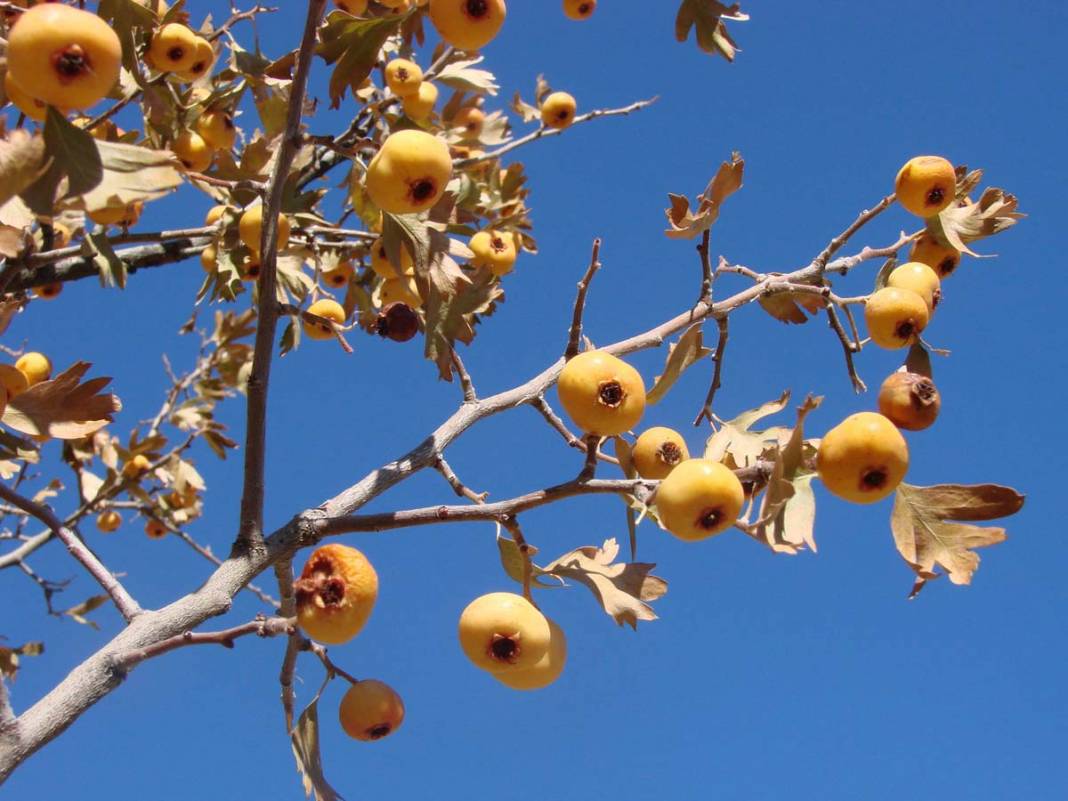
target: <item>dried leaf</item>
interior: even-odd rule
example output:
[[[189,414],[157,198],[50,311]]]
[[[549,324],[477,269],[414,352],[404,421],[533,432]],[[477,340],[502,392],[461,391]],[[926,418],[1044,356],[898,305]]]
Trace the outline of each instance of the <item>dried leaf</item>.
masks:
[[[121,410],[121,402],[113,394],[98,394],[112,379],[104,377],[96,378],[81,383],[81,379],[91,365],[85,362],[78,362],[53,379],[36,384],[9,401],[2,417],[3,423],[19,432],[30,435],[46,434],[59,439],[76,439],[92,433],[111,422],[114,414]]]
[[[1016,197],[998,188],[991,187],[984,191],[978,202],[962,206],[952,204],[937,216],[928,220],[928,230],[938,241],[945,241],[956,249],[974,256],[978,255],[967,247],[967,243],[997,234],[1014,225],[1026,215],[1017,211],[1018,202]]]
[[[327,683],[333,676],[328,676],[314,698],[303,711],[291,733],[291,743],[293,752],[302,780],[306,796],[310,797],[314,794],[315,801],[344,801],[343,797],[332,787],[326,779],[322,768],[317,707],[318,701]]]
[[[713,350],[703,346],[703,325],[699,323],[692,326],[681,336],[677,342],[671,345],[663,374],[657,377],[652,388],[647,394],[647,403],[654,404],[660,401],[684,371],[697,361],[712,354]]]
[[[785,391],[777,400],[766,403],[755,409],[744,412],[733,419],[724,423],[720,427],[707,441],[703,458],[718,462],[724,462],[729,454],[737,466],[746,466],[755,462],[768,446],[769,442],[777,442],[780,436],[789,431],[780,427],[775,427],[762,431],[749,431],[752,425],[765,417],[783,411],[790,398],[790,391]]]
[[[785,323],[802,324],[807,322],[809,318],[805,312],[814,315],[824,308],[825,304],[824,299],[816,295],[805,293],[782,292],[771,295],[761,296],[758,300],[759,305],[775,319]]]
[[[503,535],[500,524],[498,525],[496,538],[501,564],[506,574],[519,584],[523,584],[524,572],[524,558],[516,542],[512,539]],[[531,586],[546,588],[555,588],[564,586],[565,582],[557,576],[550,576],[558,583],[546,583],[538,577],[546,574],[544,569],[532,563]],[[533,546],[528,545],[530,557],[536,555],[537,549]]]
[[[110,600],[107,594],[98,595],[92,596],[85,601],[59,613],[66,616],[83,625],[87,625],[94,629],[99,630],[99,625],[85,616],[105,604]]]
[[[315,50],[328,64],[336,64],[329,83],[331,108],[338,108],[347,88],[357,86],[369,75],[375,64],[383,44],[399,27],[408,14],[393,15],[371,19],[361,19],[345,13],[337,12],[329,15],[325,24],[320,30],[320,41]]]
[[[493,96],[497,94],[500,87],[495,81],[495,76],[487,70],[472,68],[484,60],[481,55],[476,58],[452,62],[444,67],[438,74],[436,80],[454,89],[461,91],[466,91]]]
[[[157,199],[180,186],[183,180],[175,159],[168,151],[160,151],[128,144],[92,140],[95,144],[103,172],[97,185],[89,191],[82,193],[83,206],[87,209],[94,209],[117,205],[127,205],[134,202]]]
[[[44,139],[39,135],[32,135],[22,129],[9,132],[6,137],[0,140],[0,206],[4,205],[40,178],[50,164],[50,159],[46,152]]]
[[[954,585],[968,585],[979,565],[980,560],[974,549],[1000,543],[1006,539],[1005,529],[998,527],[981,527],[953,521],[987,521],[1011,515],[1022,509],[1025,498],[1011,488],[992,484],[978,485],[957,485],[953,484],[919,487],[902,483],[897,489],[891,519],[891,526],[898,551],[918,575],[909,597],[914,598],[928,581],[942,575],[934,570],[940,565]]]
[[[20,663],[19,656],[36,656],[44,653],[44,644],[40,642],[29,642],[17,647],[0,646],[0,675],[8,677],[11,681],[15,681]]]
[[[677,41],[684,42],[688,38],[691,28],[696,28],[696,41],[701,50],[707,53],[720,55],[732,62],[739,49],[729,34],[723,20],[740,21],[748,21],[749,15],[740,12],[740,3],[734,3],[729,7],[715,0],[683,0],[677,15],[675,29]]]
[[[666,212],[670,226],[665,232],[670,239],[692,239],[701,234],[715,223],[718,218],[723,201],[742,186],[744,163],[739,153],[735,152],[731,155],[731,160],[722,164],[702,195],[698,197],[698,204],[696,212],[691,212],[688,198],[669,193],[670,207]]]

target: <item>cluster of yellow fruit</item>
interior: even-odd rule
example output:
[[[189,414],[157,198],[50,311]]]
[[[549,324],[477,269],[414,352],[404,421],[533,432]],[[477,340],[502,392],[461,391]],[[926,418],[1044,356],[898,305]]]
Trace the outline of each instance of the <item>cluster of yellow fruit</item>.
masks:
[[[433,23],[443,38],[450,44],[461,49],[474,50],[481,48],[495,37],[506,17],[506,6],[504,0],[378,0],[378,4],[394,12],[405,12],[412,8],[429,5]],[[592,16],[597,4],[596,0],[562,0],[563,11],[569,19],[584,20]],[[350,14],[358,16],[366,13],[370,0],[334,0],[335,7]]]
[[[27,352],[18,358],[14,365],[0,363],[0,415],[2,415],[7,405],[8,401],[35,385],[47,380],[51,377],[52,365],[47,356],[38,352]]]
[[[323,643],[337,645],[350,641],[363,629],[373,609],[378,594],[378,577],[372,565],[358,549],[338,544],[329,544],[318,548],[311,554],[294,586],[298,625],[311,638]],[[381,739],[395,731],[403,722],[405,711],[402,699],[389,685],[377,680],[360,680],[349,688],[339,705],[339,720],[344,731],[356,740],[369,741]]]

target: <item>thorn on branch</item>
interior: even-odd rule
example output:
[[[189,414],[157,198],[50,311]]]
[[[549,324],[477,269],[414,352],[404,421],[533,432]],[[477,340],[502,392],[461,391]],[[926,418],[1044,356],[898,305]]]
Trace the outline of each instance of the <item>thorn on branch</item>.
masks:
[[[706,418],[711,425],[713,421],[712,405],[716,394],[721,385],[722,366],[729,333],[729,319],[726,315],[716,319],[719,330],[719,334],[716,348],[713,358],[715,364],[713,377],[703,406],[693,423],[695,427],[700,425]]]
[[[594,276],[601,266],[599,259],[599,253],[601,245],[601,241],[598,237],[593,243],[591,258],[585,274],[578,284],[578,289],[574,306],[572,322],[567,345],[565,351],[565,360],[569,360],[578,354],[582,333],[582,321],[587,292]]]

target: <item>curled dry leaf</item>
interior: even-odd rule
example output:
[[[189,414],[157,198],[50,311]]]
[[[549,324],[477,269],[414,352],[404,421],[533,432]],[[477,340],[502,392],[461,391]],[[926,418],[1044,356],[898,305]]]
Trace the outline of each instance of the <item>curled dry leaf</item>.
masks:
[[[21,656],[36,656],[44,653],[44,644],[40,642],[29,642],[17,647],[0,646],[0,675],[5,676],[12,681],[16,680]]]
[[[691,28],[696,28],[696,41],[701,50],[707,53],[722,56],[730,62],[734,60],[735,54],[740,50],[727,30],[724,20],[739,21],[747,21],[750,17],[741,11],[739,2],[727,6],[717,0],[683,0],[676,18],[676,39],[682,43],[688,38]]]
[[[699,323],[692,326],[674,343],[669,346],[669,352],[663,374],[657,377],[653,387],[647,394],[647,403],[654,404],[660,401],[684,371],[697,361],[712,354],[713,350],[703,346],[703,325]]]
[[[503,535],[499,525],[496,539],[502,566],[506,574],[517,583],[522,584],[524,579],[524,559],[517,543],[512,539]],[[550,583],[541,580],[538,576],[547,575],[544,569],[532,563],[531,586],[547,588],[554,588],[564,585],[563,580],[556,576],[551,576],[556,582]],[[531,558],[537,554],[537,550],[533,545],[528,545],[528,553]]]
[[[941,566],[953,584],[968,585],[979,566],[980,558],[974,549],[1003,542],[1006,538],[1005,528],[968,525],[967,522],[991,520],[1012,515],[1022,508],[1025,497],[1011,488],[992,484],[976,485],[950,484],[922,487],[902,483],[897,489],[891,520],[891,527],[898,551],[918,576],[909,597],[914,598],[925,586],[926,582],[939,576],[935,566]]]
[[[784,323],[803,324],[810,318],[805,314],[815,315],[825,307],[826,302],[821,296],[805,293],[797,293],[789,292],[763,296],[757,300],[761,308],[774,318]]]
[[[337,13],[329,16],[319,35],[320,42],[316,48],[316,53],[328,63],[335,65],[328,85],[332,108],[338,108],[347,89],[358,87],[370,73],[376,62],[383,44],[397,30],[404,16],[395,15],[371,19],[360,19],[347,14]]]
[[[301,775],[306,796],[310,797],[314,794],[314,801],[344,801],[343,797],[332,787],[325,777],[321,761],[319,726],[317,708],[318,700],[333,675],[328,675],[314,698],[303,711],[291,732],[291,743],[298,770]]]
[[[665,232],[670,239],[693,239],[712,226],[718,218],[723,201],[743,186],[744,161],[736,151],[731,157],[731,161],[722,163],[714,177],[698,200],[697,210],[691,212],[688,197],[669,193],[670,207],[666,212],[670,226]]]
[[[1,419],[4,424],[21,433],[29,435],[47,435],[61,439],[76,439],[95,432],[112,421],[114,414],[121,410],[121,403],[116,395],[99,393],[112,380],[107,377],[94,378],[82,383],[82,378],[91,365],[85,362],[78,362],[53,379],[36,384],[9,401]]]
[[[1017,211],[1018,202],[1015,196],[998,188],[991,187],[984,191],[978,202],[962,206],[951,205],[937,216],[928,220],[928,230],[937,240],[946,242],[957,250],[975,256],[974,252],[967,247],[968,243],[997,234],[1014,225],[1026,215]]]
[[[19,129],[10,132],[0,140],[0,206],[2,206],[37,180],[47,168],[49,160],[47,156],[43,137],[39,135],[31,135],[27,131]]]
[[[707,441],[703,458],[718,462],[728,463],[728,457],[737,468],[753,465],[770,446],[789,435],[790,430],[783,427],[774,427],[760,431],[751,431],[750,427],[763,418],[782,411],[790,399],[790,391],[785,391],[777,400],[766,403],[755,409],[744,412],[733,419],[723,423],[720,427]]]

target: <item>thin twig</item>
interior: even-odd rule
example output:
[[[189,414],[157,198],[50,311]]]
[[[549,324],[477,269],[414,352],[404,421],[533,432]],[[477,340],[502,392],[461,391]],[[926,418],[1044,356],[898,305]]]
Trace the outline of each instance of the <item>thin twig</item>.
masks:
[[[324,646],[320,644],[304,638],[301,649],[310,651],[318,657],[322,663],[324,667],[330,674],[340,676],[352,684],[357,684],[361,681],[339,667],[329,658],[327,650]]]
[[[210,547],[202,545],[182,529],[171,532],[196,552],[213,564],[219,566],[223,564],[222,560],[214,554]],[[253,583],[249,582],[243,588],[267,604],[276,609],[280,609],[281,605],[277,600]],[[281,613],[285,616],[286,610]]]
[[[728,317],[724,316],[716,319],[719,330],[719,334],[716,348],[713,358],[715,366],[712,380],[702,408],[692,424],[697,427],[706,419],[712,424],[713,420],[712,406],[715,396],[721,385],[722,366],[729,333],[729,326]]]
[[[507,514],[499,519],[500,524],[508,530],[516,544],[523,561],[523,595],[527,601],[536,606],[531,591],[531,585],[533,573],[532,550],[522,531],[516,516]]]
[[[863,211],[850,226],[837,236],[833,238],[813,262],[819,272],[823,272],[831,258],[844,246],[855,233],[889,207],[896,200],[896,195],[891,193],[870,209]]]
[[[569,333],[569,337],[564,356],[566,361],[578,354],[582,333],[582,322],[587,292],[594,276],[601,266],[599,255],[601,241],[598,237],[593,243],[591,259],[586,271],[578,286],[573,312],[572,322]]]
[[[472,490],[462,483],[447,461],[444,456],[439,454],[434,466],[437,471],[443,476],[457,495],[468,499],[475,503],[481,504],[484,503],[489,494],[488,492],[477,493]]]
[[[841,323],[834,306],[830,305],[825,309],[829,324],[839,338],[842,345],[848,373],[855,392],[859,394],[866,391],[867,387],[856,371],[853,355],[855,351],[859,351],[859,345],[851,342]]]
[[[472,403],[477,401],[477,395],[471,377],[454,345],[450,345],[450,353],[452,364],[458,375],[465,403]]]
[[[712,296],[713,273],[711,264],[710,249],[710,228],[706,228],[703,233],[701,242],[697,247],[702,270],[702,282],[698,301],[710,301]]]
[[[252,19],[259,13],[273,13],[278,11],[278,7],[270,7],[258,5],[251,9],[243,12],[236,12],[218,28],[207,37],[209,41],[213,41],[219,38],[225,34],[239,22]]]
[[[200,633],[188,631],[126,654],[116,660],[117,665],[127,668],[177,649],[194,645],[219,645],[225,648],[233,648],[236,639],[253,634],[264,638],[290,634],[295,631],[296,621],[292,618],[276,617],[268,618],[260,614],[253,621],[221,631]]]
[[[594,477],[596,471],[598,452],[601,439],[600,435],[591,435],[586,435],[585,442],[585,449],[586,453],[584,465],[578,477],[578,481],[588,481]]]

